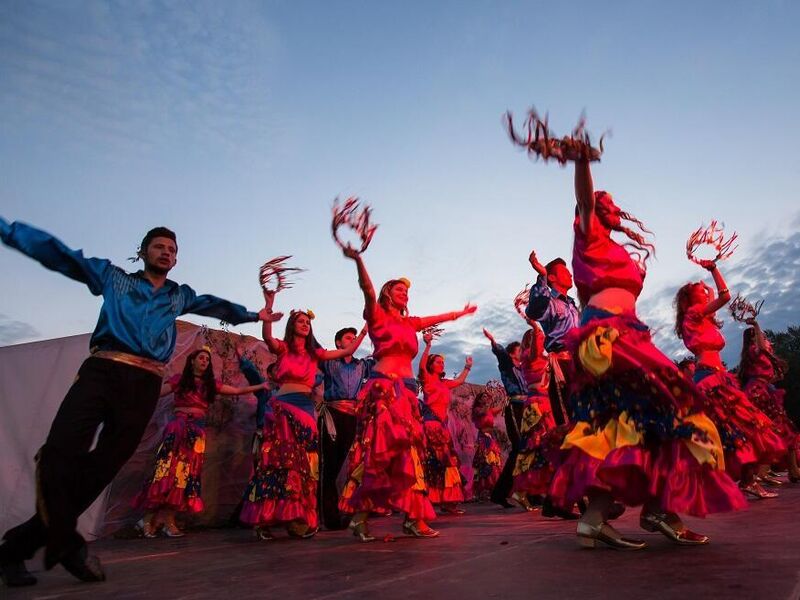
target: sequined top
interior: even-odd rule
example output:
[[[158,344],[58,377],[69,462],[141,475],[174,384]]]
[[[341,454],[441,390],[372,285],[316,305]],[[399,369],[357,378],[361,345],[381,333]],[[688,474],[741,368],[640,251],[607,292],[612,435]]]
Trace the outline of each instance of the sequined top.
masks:
[[[702,352],[713,351],[719,352],[725,347],[725,340],[720,330],[715,323],[713,315],[703,315],[704,306],[696,305],[689,308],[686,312],[682,326],[682,333],[684,344],[693,354],[698,355]]]
[[[575,233],[572,264],[575,284],[581,304],[586,305],[593,295],[609,288],[620,288],[628,291],[638,298],[643,286],[645,272],[632,258],[626,249],[611,238],[611,232],[593,213],[592,218],[591,232],[587,235],[581,230],[579,217],[575,218],[574,227]]]
[[[378,361],[387,356],[406,358],[411,362],[418,352],[418,343],[417,334],[422,328],[420,317],[403,317],[397,318],[392,316],[377,303],[372,308],[371,312],[365,311],[364,315],[368,325],[369,335],[374,348],[373,357]]]
[[[289,352],[286,343],[281,340],[275,340],[277,344],[276,352],[277,358],[274,373],[274,380],[278,385],[291,384],[303,385],[309,388],[315,387],[318,364],[325,350],[319,347],[313,356],[308,354],[304,346],[298,351]]]
[[[207,399],[205,382],[195,380],[197,388],[193,390],[184,390],[180,389],[179,385],[182,375],[176,374],[167,380],[174,393],[174,407],[176,411],[182,409],[198,409],[204,411],[208,410],[209,404]],[[217,393],[222,385],[221,381],[215,379],[215,390]]]

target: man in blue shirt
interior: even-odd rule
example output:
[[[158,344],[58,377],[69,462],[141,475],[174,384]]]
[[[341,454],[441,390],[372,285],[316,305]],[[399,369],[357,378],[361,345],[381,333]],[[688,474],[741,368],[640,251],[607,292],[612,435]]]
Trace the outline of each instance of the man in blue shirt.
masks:
[[[550,373],[550,385],[549,392],[554,419],[558,425],[564,425],[569,419],[566,407],[566,383],[572,371],[572,359],[565,346],[565,339],[568,333],[580,325],[580,315],[574,299],[567,295],[573,284],[572,275],[563,259],[559,258],[554,259],[544,266],[538,261],[534,250],[529,257],[529,262],[538,275],[536,283],[530,290],[529,302],[525,311],[528,318],[539,323],[545,334],[545,349],[548,353]]]
[[[210,295],[199,296],[189,287],[166,279],[177,260],[176,234],[164,227],[152,228],[143,239],[137,256],[144,261],[144,269],[130,274],[104,259],[84,257],[82,251],[70,249],[48,233],[19,222],[9,223],[0,217],[0,240],[46,266],[86,285],[92,294],[104,296],[99,318],[91,340],[91,356],[85,360],[54,419],[46,441],[37,454],[37,489],[36,514],[28,521],[6,532],[0,550],[0,576],[8,586],[32,585],[37,581],[23,565],[43,545],[47,570],[59,563],[81,581],[101,581],[106,579],[98,558],[88,555],[86,542],[76,530],[77,520],[107,486],[136,449],[157,403],[166,364],[174,349],[177,333],[175,319],[186,312],[214,317],[235,324],[260,320],[263,314],[246,311],[244,307]],[[94,449],[90,449],[99,425],[103,425]]]
[[[571,419],[567,407],[567,383],[572,373],[572,356],[565,346],[566,335],[580,324],[580,314],[574,300],[567,294],[573,285],[572,275],[563,258],[555,258],[546,265],[542,265],[538,260],[534,250],[529,255],[529,262],[538,275],[536,283],[530,290],[529,301],[525,313],[528,318],[539,323],[545,334],[545,349],[548,353],[549,385],[548,389],[552,413],[557,425],[563,426]],[[574,519],[579,516],[571,510],[565,510],[553,505],[551,499],[547,495],[542,502],[542,515],[546,517],[558,517],[566,519]]]
[[[355,437],[357,422],[356,412],[357,408],[356,398],[363,382],[368,378],[373,362],[373,358],[357,359],[351,356],[320,362],[320,368],[324,377],[324,401],[320,411],[318,429],[321,440],[319,487],[319,507],[321,520],[327,529],[334,530],[346,527],[338,508],[339,495],[337,485],[337,479]],[[338,349],[348,347],[358,336],[362,341],[366,333],[366,328],[357,334],[356,328],[348,327],[340,330],[335,334],[335,344]]]

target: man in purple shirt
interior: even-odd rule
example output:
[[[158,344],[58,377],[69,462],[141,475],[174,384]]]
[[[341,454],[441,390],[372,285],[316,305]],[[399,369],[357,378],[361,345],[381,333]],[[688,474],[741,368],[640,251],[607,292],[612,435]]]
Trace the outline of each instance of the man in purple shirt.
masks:
[[[163,226],[150,230],[142,240],[138,255],[144,262],[144,270],[130,274],[104,259],[84,257],[82,251],[70,249],[48,233],[19,222],[9,223],[0,217],[0,240],[46,266],[88,286],[93,295],[102,295],[104,300],[91,342],[91,356],[85,360],[54,419],[46,441],[37,454],[37,490],[36,513],[31,519],[5,533],[0,550],[0,577],[7,586],[33,585],[37,579],[26,570],[24,561],[31,558],[38,549],[45,545],[45,566],[48,570],[59,563],[77,578],[85,582],[104,581],[105,575],[98,558],[88,555],[86,542],[76,530],[77,520],[107,486],[136,449],[158,401],[166,363],[174,349],[177,334],[175,322],[178,316],[189,313],[211,316],[235,324],[263,319],[263,313],[248,312],[244,307],[210,295],[199,296],[189,287],[166,279],[177,260],[176,234]],[[92,442],[100,424],[102,428],[93,450]]]

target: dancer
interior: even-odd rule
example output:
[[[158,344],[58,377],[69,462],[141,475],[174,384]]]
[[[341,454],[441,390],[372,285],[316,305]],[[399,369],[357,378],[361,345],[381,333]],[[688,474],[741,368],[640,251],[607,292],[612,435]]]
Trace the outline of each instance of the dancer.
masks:
[[[528,304],[525,310],[526,318],[539,323],[545,335],[544,348],[547,352],[549,371],[549,384],[548,388],[554,421],[558,425],[564,425],[570,421],[570,415],[566,414],[567,391],[573,370],[572,355],[566,348],[565,341],[569,333],[580,324],[580,314],[573,298],[567,294],[573,285],[573,278],[563,258],[555,258],[544,266],[539,262],[535,250],[529,254],[529,262],[538,275],[536,284],[531,287]]]
[[[546,495],[554,470],[550,461],[546,456],[546,443],[551,441],[549,436],[556,426],[548,393],[548,361],[544,348],[545,335],[540,326],[534,322],[530,322],[531,326],[523,336],[521,357],[524,377],[528,384],[528,392],[521,421],[520,434],[520,448],[517,456],[513,473],[512,497],[528,511],[533,511],[534,507],[530,504],[529,497]]]
[[[521,357],[522,351],[520,342],[513,341],[505,347],[498,344],[492,334],[484,327],[483,334],[490,341],[492,353],[497,357],[498,368],[507,397],[504,412],[504,420],[508,437],[511,445],[511,449],[490,497],[491,501],[505,508],[514,506],[507,501],[512,494],[513,480],[513,475],[520,444],[520,427],[527,393],[528,385],[523,374]]]
[[[425,439],[425,477],[430,501],[435,505],[439,505],[442,511],[449,514],[458,515],[464,514],[464,510],[458,507],[458,503],[464,502],[464,482],[460,470],[460,462],[448,426],[448,411],[451,399],[451,390],[464,383],[472,367],[472,358],[468,356],[460,374],[455,379],[446,379],[445,374],[445,359],[441,354],[430,354],[433,337],[432,333],[426,331],[423,335],[425,348],[419,362],[419,376],[424,398],[421,408]]]
[[[265,383],[244,387],[234,387],[223,384],[214,378],[210,348],[204,347],[189,354],[182,372],[171,377],[162,387],[161,396],[174,393],[174,416],[166,426],[156,454],[156,462],[152,474],[145,483],[142,491],[134,500],[134,506],[147,510],[143,520],[143,536],[152,539],[162,527],[165,535],[169,537],[180,537],[184,535],[177,525],[175,515],[179,512],[199,513],[204,509],[201,494],[201,475],[206,443],[205,420],[209,406],[215,400],[217,395],[242,395],[264,390],[268,387]]]
[[[364,314],[373,346],[376,364],[359,396],[359,427],[348,461],[348,480],[340,501],[340,511],[352,515],[350,527],[356,537],[365,542],[373,541],[367,526],[368,513],[375,510],[393,510],[405,513],[403,531],[417,537],[434,537],[439,534],[426,523],[436,517],[427,494],[421,459],[424,453],[424,435],[418,410],[417,383],[413,376],[412,361],[418,352],[417,332],[445,321],[452,321],[475,312],[476,307],[468,304],[460,311],[425,317],[408,316],[408,291],[411,283],[403,278],[388,280],[376,293],[360,253],[347,244],[343,249],[344,255],[356,263],[359,283],[365,302]]]
[[[76,531],[77,518],[107,486],[135,450],[156,406],[166,363],[173,352],[177,335],[175,321],[182,314],[191,313],[214,317],[232,324],[256,321],[263,315],[247,311],[244,307],[210,295],[198,295],[189,287],[166,279],[177,261],[176,234],[164,227],[152,228],[144,237],[136,256],[144,261],[144,270],[129,274],[105,259],[83,257],[82,251],[70,249],[48,233],[19,222],[9,224],[0,217],[0,237],[5,244],[20,251],[50,268],[87,285],[92,294],[104,296],[98,322],[91,339],[92,354],[82,365],[53,422],[45,444],[38,453],[36,514],[28,521],[6,532],[0,550],[0,576],[8,586],[32,585],[37,581],[25,568],[23,560],[30,559],[39,547],[45,546],[45,566],[48,570],[59,563],[82,582],[102,581],[106,579],[98,558],[89,556],[85,540]],[[104,426],[93,449],[91,444],[100,423]]]
[[[800,468],[797,463],[800,452],[800,433],[785,411],[784,404],[785,391],[774,386],[782,379],[787,367],[786,362],[774,354],[771,344],[764,334],[754,317],[745,321],[749,326],[743,333],[743,344],[738,374],[747,395],[754,403],[774,424],[778,434],[784,442],[787,448],[785,464],[788,468],[788,477],[792,483],[800,482]],[[767,473],[761,477],[771,479]]]
[[[705,408],[718,429],[724,446],[726,470],[735,478],[739,479],[742,490],[751,498],[762,499],[776,497],[776,493],[765,490],[756,480],[758,464],[770,464],[781,459],[787,450],[770,419],[756,407],[742,390],[736,378],[727,372],[719,355],[726,343],[721,331],[722,323],[716,320],[714,315],[730,301],[731,297],[722,274],[715,261],[705,260],[699,264],[712,275],[717,291],[716,296],[711,288],[702,282],[689,283],[680,288],[675,298],[676,316],[675,332],[697,359],[694,381],[705,400]]]
[[[355,437],[357,422],[356,415],[357,395],[374,362],[372,358],[357,359],[352,356],[346,356],[338,359],[319,362],[324,378],[324,400],[319,416],[318,425],[321,439],[319,500],[322,522],[328,530],[342,529],[346,527],[338,508],[339,494],[336,481]],[[335,335],[336,348],[345,348],[352,344],[358,333],[355,328],[347,327],[338,331]]]
[[[263,338],[269,350],[276,355],[275,381],[279,386],[271,402],[274,418],[273,426],[264,432],[261,461],[247,487],[240,518],[242,522],[254,526],[259,537],[265,540],[271,539],[270,526],[284,525],[290,537],[306,539],[315,535],[318,529],[317,501],[318,469],[318,432],[314,414],[312,395],[320,362],[352,355],[363,340],[365,332],[354,338],[348,346],[335,350],[323,350],[314,337],[311,322],[314,316],[311,311],[292,310],[286,325],[284,340],[277,340],[272,333],[272,322],[282,319],[282,313],[273,312],[275,291],[264,289],[266,317],[262,329]]]
[[[492,398],[488,391],[482,391],[475,397],[471,413],[473,423],[478,431],[475,446],[475,453],[472,464],[474,472],[473,485],[473,495],[479,503],[487,500],[500,475],[502,461],[501,448],[497,441],[494,420],[504,409],[500,406],[492,406]]]
[[[589,548],[601,543],[613,548],[636,550],[646,547],[643,541],[625,538],[606,522],[615,497],[630,506],[643,505],[639,524],[648,531],[658,531],[680,545],[706,545],[708,538],[688,530],[677,515],[680,511],[700,515],[715,511],[742,508],[746,502],[722,468],[722,453],[714,426],[706,416],[692,410],[699,401],[691,384],[685,381],[674,364],[651,343],[649,329],[636,317],[636,300],[642,290],[646,260],[653,250],[640,233],[623,225],[625,219],[644,229],[640,222],[618,208],[608,193],[594,191],[589,161],[600,154],[591,147],[581,127],[562,141],[548,135],[529,143],[521,140],[512,129],[509,115],[509,129],[513,140],[547,159],[555,150],[562,160],[574,162],[577,207],[574,225],[573,272],[583,310],[580,327],[572,332],[566,345],[574,352],[576,372],[570,402],[575,424],[562,446],[567,453],[552,482],[550,493],[556,503],[566,508],[587,495],[590,502],[576,529],[580,543]],[[638,260],[610,236],[613,230],[626,235],[626,245],[636,252]],[[530,120],[538,131],[547,126],[533,114]]]

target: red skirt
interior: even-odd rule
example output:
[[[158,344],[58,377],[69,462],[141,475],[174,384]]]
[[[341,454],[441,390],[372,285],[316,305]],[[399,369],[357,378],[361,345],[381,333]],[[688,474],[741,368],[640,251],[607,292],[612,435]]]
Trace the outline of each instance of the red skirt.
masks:
[[[706,411],[719,430],[725,450],[726,468],[734,478],[740,477],[743,465],[765,464],[769,465],[778,462],[786,455],[787,447],[776,426],[750,399],[747,394],[743,392],[734,376],[724,371],[718,371],[706,376],[702,376],[709,371],[698,371],[695,377],[699,391],[705,395]]]
[[[419,414],[415,379],[405,380],[374,373],[359,394],[359,424],[355,440],[348,456],[347,467],[348,478],[340,498],[339,508],[345,514],[392,510],[406,513],[410,520],[433,520],[436,516],[427,491],[422,460],[425,455],[425,438]]]
[[[652,345],[649,329],[632,314],[617,315],[588,306],[583,312],[583,326],[572,332],[569,342],[576,369],[570,396],[570,405],[576,422],[562,444],[563,458],[549,489],[554,502],[566,509],[594,490],[606,491],[623,503],[633,507],[654,500],[664,511],[702,516],[709,513],[743,509],[747,503],[733,480],[725,473],[724,454],[719,434],[710,419],[699,410],[701,399],[695,387],[683,377],[673,362]]]

